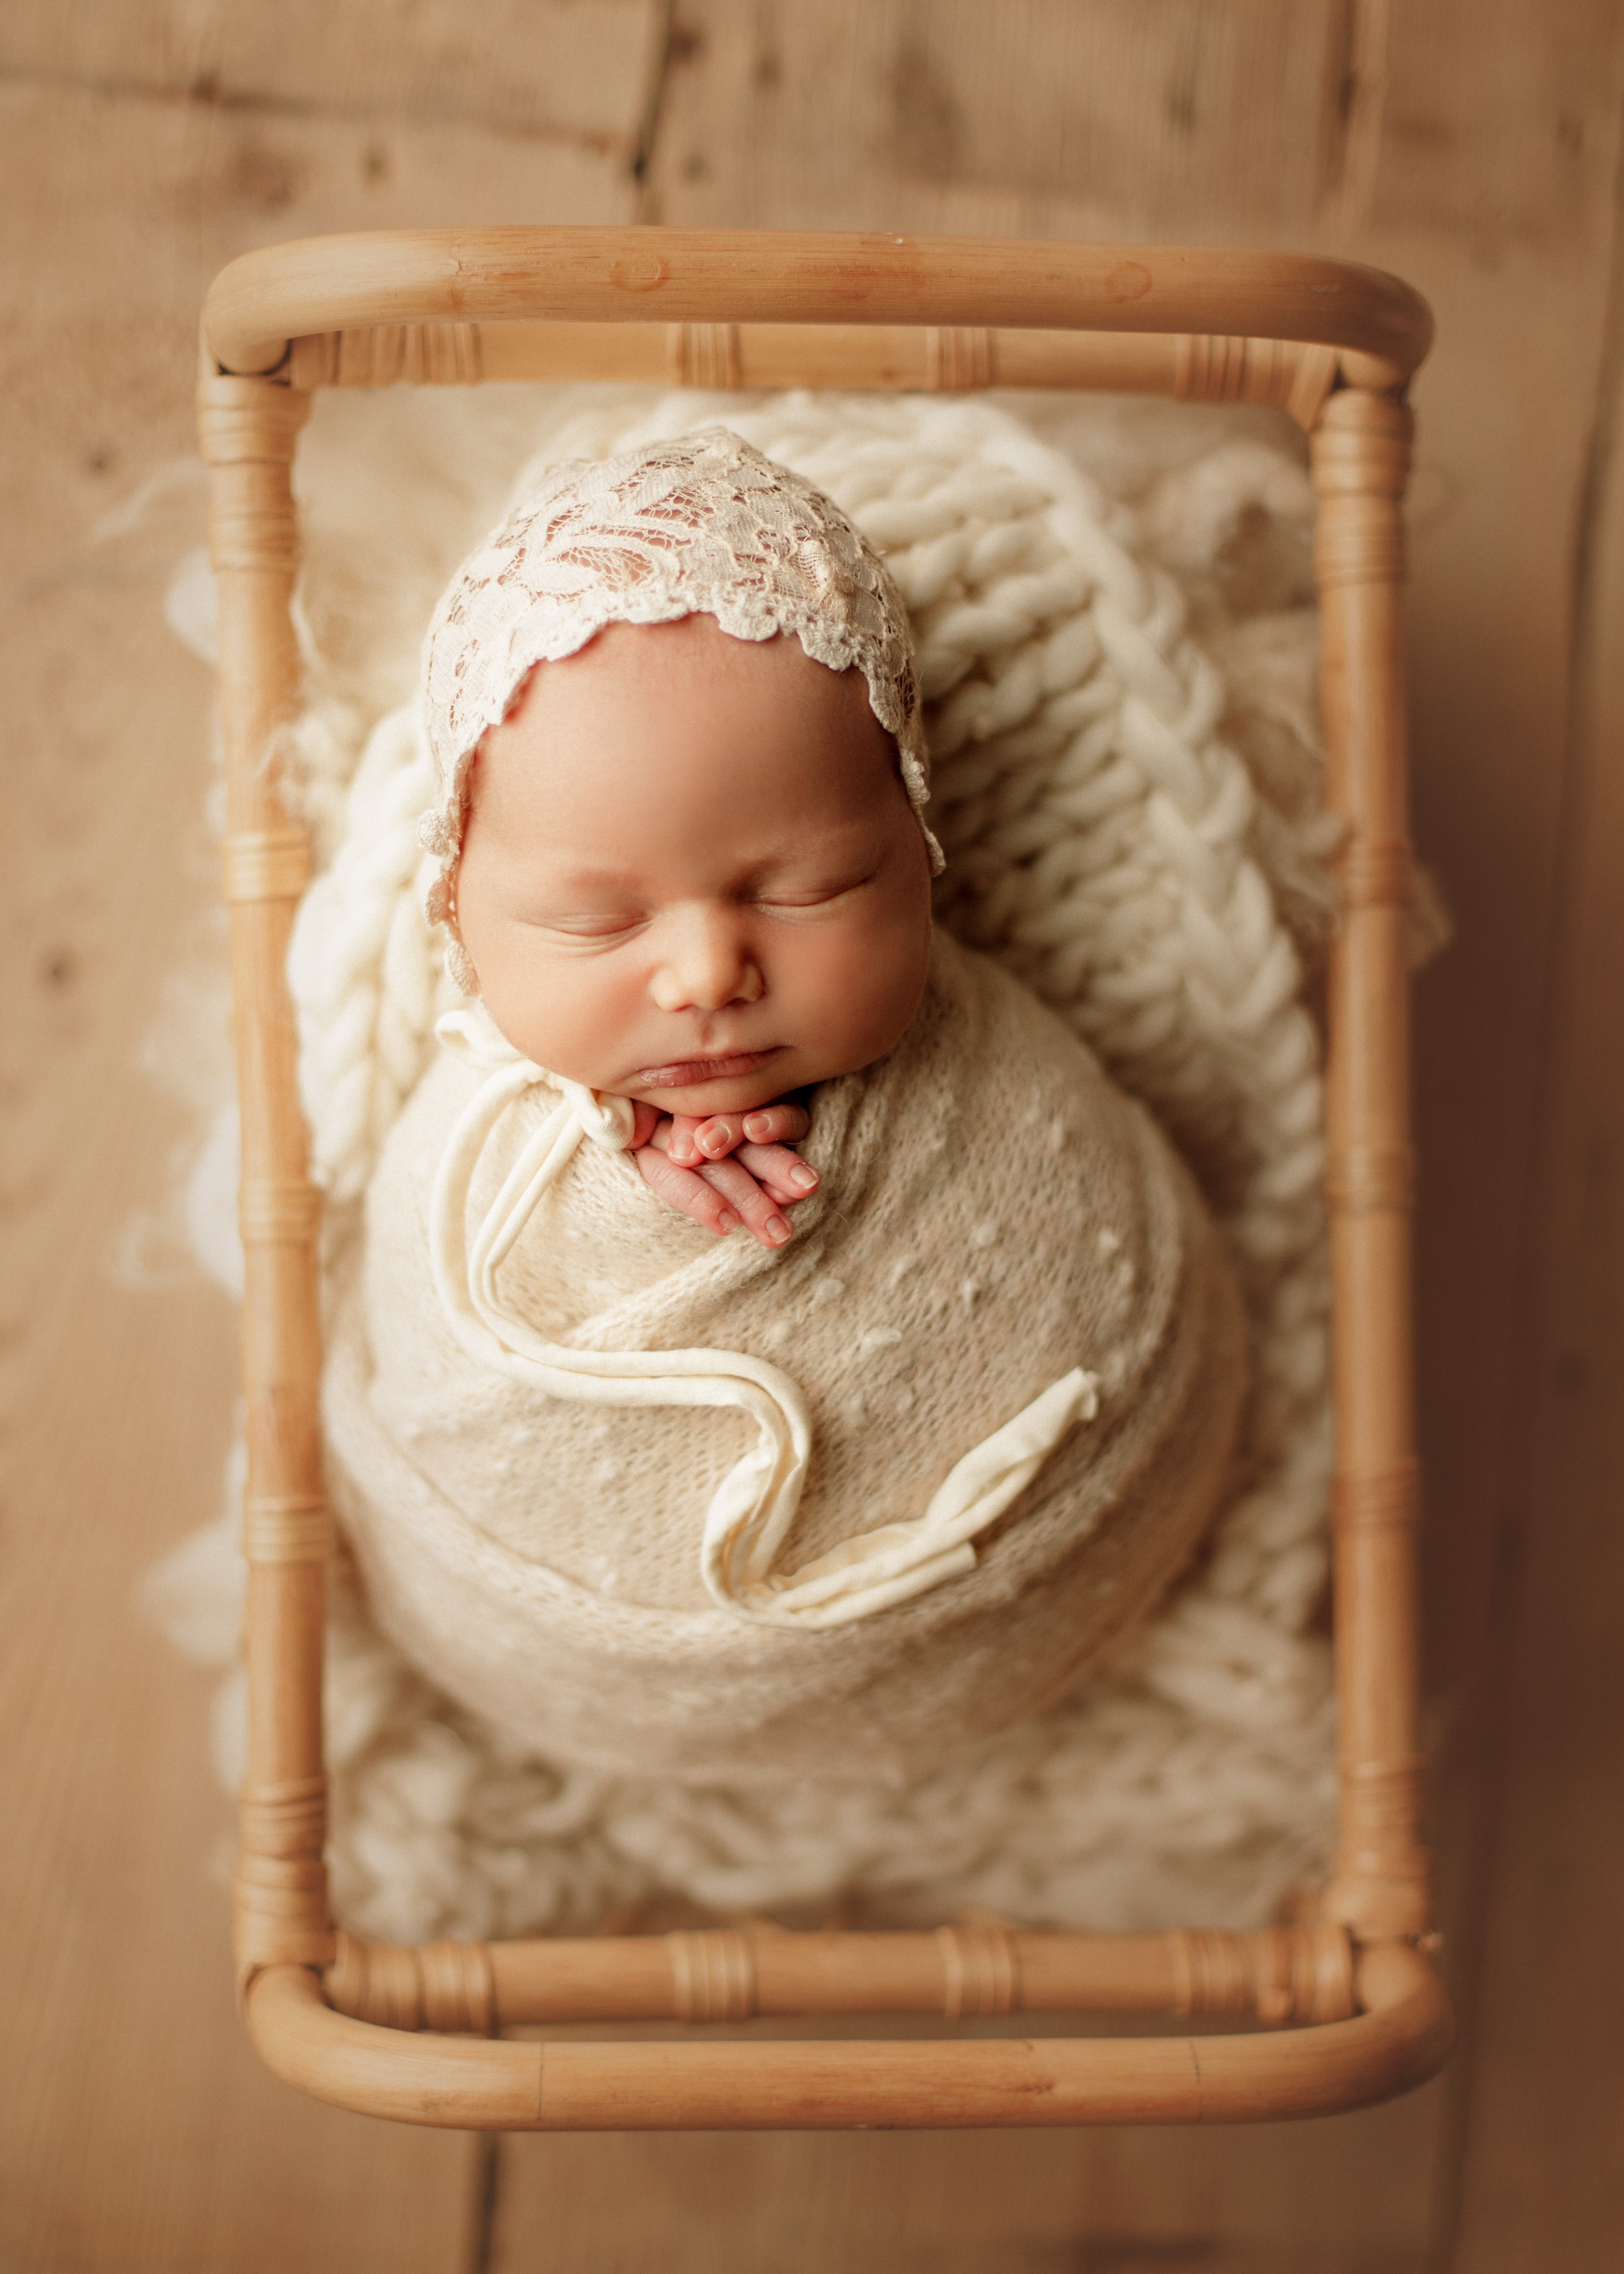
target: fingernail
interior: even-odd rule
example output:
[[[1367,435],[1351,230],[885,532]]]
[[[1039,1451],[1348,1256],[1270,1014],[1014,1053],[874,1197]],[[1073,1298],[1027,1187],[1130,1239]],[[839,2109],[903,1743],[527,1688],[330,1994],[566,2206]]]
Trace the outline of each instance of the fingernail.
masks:
[[[809,1191],[820,1181],[816,1171],[806,1163],[801,1163],[788,1171],[788,1181],[798,1190]]]
[[[733,1209],[725,1209],[719,1212],[716,1221],[718,1234],[724,1237],[738,1227],[741,1218]]]
[[[766,1220],[763,1228],[765,1237],[774,1246],[785,1244],[791,1237],[791,1227],[786,1219],[780,1216],[774,1215]]]
[[[678,1165],[688,1165],[699,1157],[691,1139],[686,1138],[680,1140],[672,1139],[668,1149],[668,1158]]]
[[[756,1141],[764,1141],[771,1137],[772,1126],[770,1117],[764,1113],[747,1115],[743,1123],[744,1133]]]
[[[726,1130],[703,1132],[698,1137],[696,1141],[703,1153],[709,1157],[716,1157],[725,1154],[729,1148],[729,1138]]]

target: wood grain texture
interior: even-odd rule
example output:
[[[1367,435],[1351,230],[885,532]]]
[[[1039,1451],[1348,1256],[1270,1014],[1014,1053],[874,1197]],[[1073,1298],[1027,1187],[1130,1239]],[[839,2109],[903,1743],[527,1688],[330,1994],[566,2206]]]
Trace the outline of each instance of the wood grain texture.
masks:
[[[1346,2019],[1355,2012],[1354,1950],[1346,1931],[1333,1922],[1238,1937],[1213,1931],[1121,1936],[1011,1931],[989,1920],[916,1933],[748,1931],[736,1928],[474,1944],[386,1945],[343,1932],[324,1984],[327,2002],[340,2014],[401,2029],[486,2035],[509,2026],[635,2021],[740,2023],[758,2017],[929,2014],[943,2021],[988,2016],[1128,2014],[1259,2019],[1270,2026]]]
[[[355,327],[545,320],[645,322],[655,310],[668,321],[800,323],[852,318],[938,326],[1052,326],[1071,321],[1100,329],[1325,341],[1378,359],[1359,383],[1390,388],[1404,381],[1426,353],[1432,328],[1424,302],[1402,282],[1365,267],[1243,248],[900,236],[893,232],[530,230],[498,228],[298,239],[243,256],[214,280],[204,306],[206,350],[222,372],[252,375],[278,370],[292,340]]]
[[[620,2033],[595,2020],[569,2039],[550,2030],[540,2043],[412,2029],[392,2010],[370,2022],[335,2010],[308,1962],[271,1962],[252,1976],[244,1992],[244,2016],[254,2042],[276,2075],[335,2105],[432,2127],[463,2124],[507,2131],[1056,2127],[1132,2124],[1223,2126],[1308,2118],[1373,2105],[1407,2091],[1436,2074],[1454,2042],[1453,2017],[1436,1968],[1410,1945],[1389,1940],[1358,1953],[1353,1969],[1358,2014],[1300,2028],[1184,2036],[1139,2032],[1069,2037],[1051,2031],[838,2033],[832,2042],[802,2031]],[[876,1946],[869,1952],[872,1972],[887,1964]]]
[[[38,87],[67,87],[267,119],[348,119],[378,129],[468,124],[495,138],[574,141],[592,155],[629,167],[636,159],[665,11],[641,0],[487,0],[476,17],[454,0],[349,0],[339,9],[322,0],[282,0],[274,10],[188,0],[132,0],[132,5],[14,6],[0,20],[0,75]]]
[[[444,2264],[463,2220],[465,2149],[453,2139],[424,2154],[366,2125],[291,2105],[244,2046],[232,2004],[222,1889],[208,1868],[229,1823],[206,1758],[206,1688],[141,1620],[135,1598],[143,1570],[214,1504],[235,1386],[234,1327],[222,1299],[199,1288],[121,1285],[111,1269],[124,1225],[162,1186],[176,1117],[154,1100],[136,1064],[162,973],[208,888],[197,818],[207,690],[200,670],[164,653],[153,570],[82,549],[83,527],[56,519],[75,483],[71,437],[36,433],[34,511],[10,517],[4,565],[9,617],[1,647],[11,722],[33,763],[7,768],[6,886],[30,917],[26,962],[10,960],[5,1068],[6,1502],[0,1676],[4,1821],[26,1832],[0,1843],[7,2055],[0,2084],[0,2263],[24,2268],[350,2268],[358,2261],[428,2270]]]
[[[1624,1972],[1616,1957],[1624,1830],[1618,1781],[1624,1742],[1619,1605],[1624,1599],[1624,1533],[1617,1517],[1624,1464],[1624,673],[1618,627],[1624,622],[1624,276],[1614,268],[1612,333],[1593,450],[1593,482],[1579,539],[1582,589],[1569,802],[1538,1141],[1542,1176],[1524,1226],[1522,1328],[1515,1352],[1522,1390],[1498,1434],[1505,1463],[1494,1654],[1502,1690],[1485,1745],[1493,1791],[1490,1835],[1480,1849],[1484,1898],[1471,2086],[1465,2126],[1457,2264],[1464,2274],[1515,2274],[1549,2264],[1602,2274],[1624,2236]]]
[[[1314,209],[1334,134],[1341,11],[1331,0],[1263,0],[1242,9],[1184,0],[1150,11],[1131,0],[1015,0],[993,12],[972,0],[836,0],[814,9],[682,0],[652,182],[651,217],[719,225],[795,226],[787,217],[816,200],[825,226],[986,230],[992,233],[1164,239],[1187,234],[1248,242]],[[1057,200],[1078,218],[1058,229],[1049,215]],[[739,124],[726,136],[712,130],[725,106]]]
[[[1412,2237],[1427,2218],[1429,2187],[1403,2150],[1408,2104],[1327,2121],[1230,2131],[964,2134],[523,2137],[501,2142],[491,2274],[747,2274],[769,2264],[785,2274],[889,2274],[891,2268],[962,2274],[1019,2274],[1021,2269],[1187,2268],[1239,2274],[1411,2274],[1420,2264]]]
[[[228,1306],[130,1226],[163,1194],[182,1118],[139,1070],[166,973],[212,924],[219,879],[200,815],[208,764],[210,680],[163,628],[162,588],[178,552],[202,536],[192,422],[197,313],[205,282],[225,258],[274,235],[403,218],[630,219],[636,104],[624,102],[613,146],[574,138],[496,138],[449,123],[324,115],[321,22],[309,11],[300,58],[313,101],[297,114],[130,90],[125,79],[160,77],[139,9],[9,10],[0,34],[0,363],[7,403],[4,516],[0,516],[0,657],[8,697],[1,857],[8,902],[6,1018],[0,1028],[0,1389],[6,1428],[0,1556],[0,1807],[5,2063],[0,2070],[0,2264],[26,2272],[452,2274],[477,2225],[478,2156],[464,2135],[424,2139],[304,2102],[262,2069],[235,2012],[222,1862],[231,1817],[207,1758],[208,1682],[176,1658],[140,1614],[139,1583],[155,1558],[215,1510],[235,1395],[237,1328]],[[56,75],[18,75],[19,39],[73,41]],[[212,6],[186,12],[205,31],[249,23],[252,11]]]
[[[1606,227],[1616,144],[1618,12],[1612,0],[1550,0],[1536,9],[1522,0],[1427,0],[1425,6],[1388,5],[1388,0],[1355,0],[1344,18],[1351,31],[1378,7],[1384,20],[1382,41],[1362,57],[1356,36],[1347,41],[1346,108],[1357,111],[1361,64],[1373,82],[1365,110],[1380,154],[1370,175],[1364,216],[1381,228],[1443,230],[1474,264],[1490,267],[1513,242],[1554,250],[1576,237],[1592,246]]]

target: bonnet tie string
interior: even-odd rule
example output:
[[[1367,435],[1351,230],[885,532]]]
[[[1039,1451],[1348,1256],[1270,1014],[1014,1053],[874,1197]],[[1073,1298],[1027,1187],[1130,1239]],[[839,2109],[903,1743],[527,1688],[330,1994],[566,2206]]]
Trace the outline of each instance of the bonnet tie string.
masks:
[[[808,1630],[846,1624],[918,1595],[975,1567],[974,1539],[1005,1510],[1071,1427],[1098,1411],[1095,1377],[1076,1367],[954,1465],[921,1516],[853,1536],[789,1575],[776,1565],[798,1509],[811,1452],[811,1425],[801,1388],[779,1368],[746,1355],[713,1350],[597,1351],[550,1343],[500,1301],[496,1277],[540,1201],[586,1140],[615,1152],[630,1147],[634,1118],[630,1101],[560,1080],[517,1053],[477,1004],[441,1019],[436,1032],[455,1054],[487,1073],[454,1127],[432,1190],[430,1236],[434,1283],[449,1324],[465,1351],[491,1367],[556,1398],[606,1404],[734,1407],[756,1421],[757,1440],[718,1486],[705,1516],[701,1543],[701,1578],[712,1600],[736,1618],[754,1623]],[[470,1237],[470,1192],[485,1148],[509,1107],[537,1085],[557,1090],[560,1099],[530,1137]]]

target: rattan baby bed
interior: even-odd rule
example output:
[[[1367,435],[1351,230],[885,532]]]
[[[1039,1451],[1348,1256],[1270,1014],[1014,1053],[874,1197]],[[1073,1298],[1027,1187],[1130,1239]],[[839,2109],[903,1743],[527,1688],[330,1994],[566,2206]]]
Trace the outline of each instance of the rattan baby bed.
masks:
[[[1431,336],[1425,304],[1389,276],[1318,260],[1241,252],[741,232],[499,229],[334,237],[248,254],[217,278],[205,308],[200,428],[212,478],[229,809],[225,852],[243,1112],[250,1761],[243,1796],[236,1939],[249,2030],[275,2072],[327,2101],[410,2121],[501,2128],[921,2127],[1243,2120],[1327,2112],[1395,2094],[1433,2072],[1450,2044],[1449,2005],[1429,1954],[1427,1859],[1418,1842],[1408,1076],[1409,853],[1398,609],[1410,418],[1402,396]],[[299,676],[289,612],[298,547],[290,466],[313,388],[568,377],[756,387],[798,384],[961,390],[1006,385],[1106,388],[1282,406],[1312,436],[1328,794],[1348,824],[1329,992],[1328,1112],[1338,1475],[1335,1568],[1342,1791],[1337,1861],[1314,1924],[1252,1935],[1019,1933],[989,1924],[886,1935],[702,1933],[396,1949],[335,1931],[325,1893],[321,1665],[329,1528],[321,1475],[317,1193],[309,1181],[283,960],[310,855],[265,757]],[[627,2022],[934,2013],[952,2018],[1057,2012],[1236,2017],[1234,2035],[793,2042],[726,2035],[628,2042]],[[512,2027],[598,2022],[618,2024],[613,2041],[504,2039]]]

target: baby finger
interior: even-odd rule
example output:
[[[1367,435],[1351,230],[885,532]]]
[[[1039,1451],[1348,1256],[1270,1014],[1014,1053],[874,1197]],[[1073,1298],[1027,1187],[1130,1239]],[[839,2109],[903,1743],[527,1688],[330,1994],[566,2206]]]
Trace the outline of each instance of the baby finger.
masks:
[[[727,1201],[761,1244],[774,1250],[785,1246],[792,1237],[792,1227],[772,1198],[735,1159],[710,1163],[701,1173],[703,1179]]]
[[[810,1126],[810,1117],[805,1106],[784,1100],[751,1111],[742,1116],[741,1129],[743,1137],[754,1144],[763,1147],[795,1142],[805,1136]]]
[[[738,1114],[714,1115],[695,1125],[693,1135],[697,1152],[703,1160],[716,1161],[726,1157],[733,1152],[742,1141],[745,1133],[744,1117]]]
[[[748,1143],[740,1148],[734,1158],[781,1203],[790,1205],[810,1197],[820,1182],[818,1171],[786,1144],[761,1145]]]
[[[665,1148],[679,1166],[697,1168],[703,1165],[705,1156],[696,1142],[697,1133],[705,1124],[700,1118],[685,1115],[673,1115],[665,1126]]]
[[[728,1195],[716,1189],[706,1178],[673,1163],[664,1153],[651,1147],[638,1150],[634,1156],[645,1182],[661,1201],[680,1213],[686,1214],[718,1236],[726,1236],[741,1222],[741,1216],[730,1202]]]

